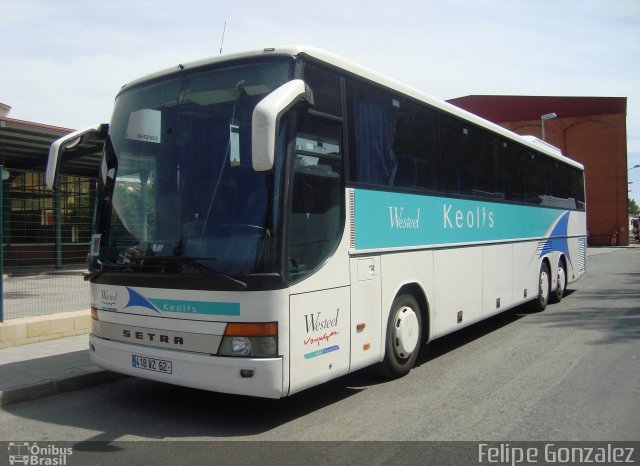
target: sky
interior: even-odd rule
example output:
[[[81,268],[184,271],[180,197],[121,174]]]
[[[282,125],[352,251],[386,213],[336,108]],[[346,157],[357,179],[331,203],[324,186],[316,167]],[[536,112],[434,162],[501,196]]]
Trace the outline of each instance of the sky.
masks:
[[[103,2],[84,0],[0,0],[0,102],[13,107],[8,117],[75,129],[109,121],[115,95],[123,84],[152,72],[219,54],[224,30],[223,53],[283,45],[307,45],[323,48],[444,100],[474,94],[627,97],[628,168],[640,164],[640,0],[399,0],[383,2],[376,0],[322,0],[317,2],[282,0],[111,0]],[[629,196],[640,204],[640,167],[629,170]]]

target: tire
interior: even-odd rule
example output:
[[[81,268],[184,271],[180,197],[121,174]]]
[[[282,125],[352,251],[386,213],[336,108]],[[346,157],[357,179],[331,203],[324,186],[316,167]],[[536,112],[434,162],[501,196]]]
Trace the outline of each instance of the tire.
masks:
[[[539,312],[544,311],[549,301],[550,295],[550,284],[551,284],[549,268],[546,262],[543,262],[540,267],[538,285],[538,293],[537,298],[530,302],[530,309],[534,312]]]
[[[557,303],[561,301],[565,293],[566,288],[567,284],[567,279],[566,268],[563,261],[561,259],[558,264],[557,282],[557,286],[555,290],[551,293],[550,302],[553,303]]]
[[[419,352],[422,340],[422,318],[419,304],[412,295],[406,294],[398,296],[394,299],[388,321],[386,334],[385,355],[380,368],[380,373],[389,378],[398,378],[407,374],[414,365]]]

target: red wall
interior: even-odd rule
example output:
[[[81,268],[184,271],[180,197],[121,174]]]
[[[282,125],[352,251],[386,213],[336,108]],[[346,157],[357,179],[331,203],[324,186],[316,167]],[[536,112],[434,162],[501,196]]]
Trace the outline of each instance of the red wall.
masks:
[[[615,228],[619,231],[618,245],[628,245],[629,238],[628,225],[628,196],[626,128],[626,97],[581,97],[472,95],[449,100],[449,102],[522,135],[532,135],[541,138],[541,115],[548,113],[557,113],[558,117],[545,121],[545,133],[547,142],[561,149],[563,154],[582,163],[585,167],[587,210],[587,226],[590,235],[589,245],[610,245],[611,230]]]
[[[546,141],[562,150],[563,154],[585,165],[585,175],[587,206],[587,225],[590,235],[589,241],[591,245],[609,245],[612,228],[619,230],[618,245],[629,245],[628,219],[627,149],[626,144],[626,117],[623,113],[613,115],[594,115],[586,117],[555,118],[545,122]],[[503,122],[499,124],[519,134],[527,134],[541,137],[541,121],[537,120],[514,122]]]

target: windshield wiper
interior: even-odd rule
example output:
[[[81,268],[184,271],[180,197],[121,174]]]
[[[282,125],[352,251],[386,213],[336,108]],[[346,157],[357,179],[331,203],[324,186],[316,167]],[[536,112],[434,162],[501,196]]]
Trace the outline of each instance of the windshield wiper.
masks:
[[[91,271],[83,274],[84,281],[89,281],[105,272],[117,270],[136,269],[142,269],[148,267],[140,264],[120,264],[108,262],[100,262],[101,269]]]
[[[101,269],[84,275],[84,280],[91,280],[106,271],[120,270],[120,271],[129,269],[142,270],[160,267],[166,265],[185,265],[196,268],[204,274],[220,279],[238,289],[243,290],[248,288],[248,284],[243,281],[221,272],[211,269],[198,261],[215,261],[217,258],[190,256],[138,256],[134,258],[135,262],[123,264],[103,263]]]
[[[146,262],[150,262],[154,263],[157,259],[160,263],[164,261],[171,263],[175,263],[183,265],[195,266],[208,275],[221,279],[239,289],[245,289],[249,286],[245,282],[221,272],[211,269],[198,261],[215,261],[216,258],[205,257],[175,256],[143,256],[138,258],[139,259]]]
[[[247,289],[248,287],[247,283],[238,279],[232,277],[228,275],[221,272],[211,271],[207,273],[217,278],[219,278],[238,289],[243,290]]]
[[[145,262],[143,261],[157,262],[178,263],[183,262],[188,263],[192,261],[214,261],[218,259],[211,257],[187,256],[174,256],[152,255],[141,255],[131,258],[137,261]],[[129,265],[127,264],[121,264],[124,265]]]

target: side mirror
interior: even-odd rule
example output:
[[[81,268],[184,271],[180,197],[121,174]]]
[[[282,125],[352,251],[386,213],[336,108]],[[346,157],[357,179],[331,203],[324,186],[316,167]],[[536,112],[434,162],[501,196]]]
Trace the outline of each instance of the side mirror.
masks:
[[[103,144],[106,139],[109,126],[108,124],[99,124],[94,126],[72,132],[53,142],[50,148],[49,153],[46,172],[46,183],[49,189],[54,189],[56,178],[60,169],[62,162],[66,159],[87,154],[98,150],[99,145]]]
[[[274,165],[276,136],[281,116],[301,99],[313,105],[313,95],[311,90],[302,79],[297,79],[288,82],[279,87],[262,99],[255,107],[252,118],[252,165],[254,170],[260,172],[271,170]]]

